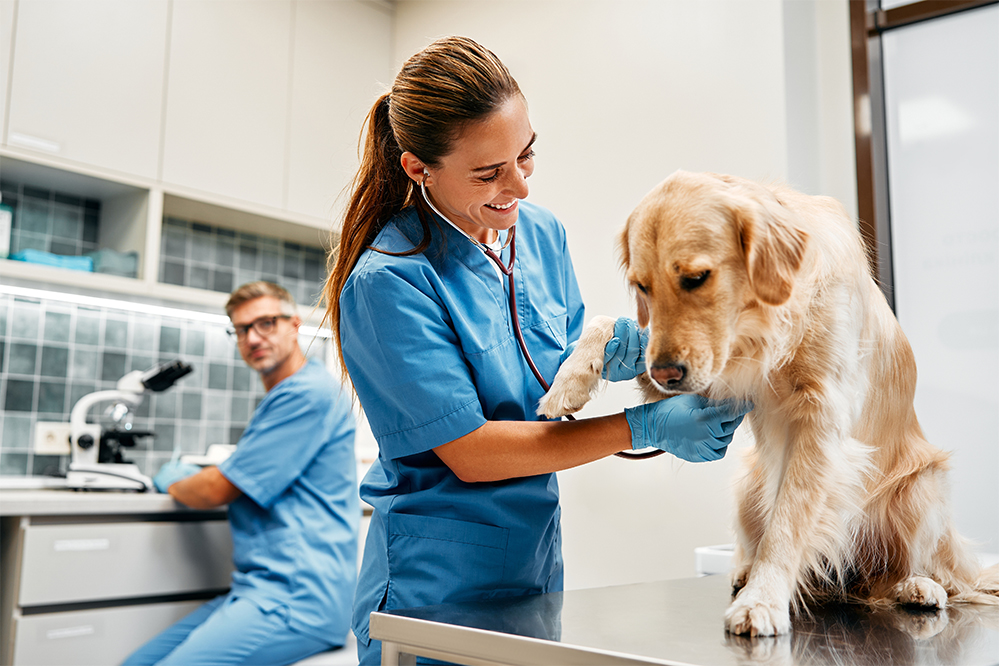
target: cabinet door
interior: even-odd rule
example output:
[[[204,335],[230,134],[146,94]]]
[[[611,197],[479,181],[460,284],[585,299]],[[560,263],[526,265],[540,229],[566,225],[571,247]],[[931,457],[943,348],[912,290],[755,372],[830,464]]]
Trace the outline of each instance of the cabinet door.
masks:
[[[13,666],[49,664],[73,664],[77,666],[119,664],[134,651],[175,622],[199,607],[203,601],[186,601],[67,612],[20,616],[16,621]]]
[[[0,48],[0,127],[6,127],[7,107],[8,80],[10,65],[11,49],[7,46]],[[15,14],[15,0],[0,0],[0,45],[8,45],[12,43],[13,35],[13,25]],[[0,137],[0,141],[5,141],[5,137]]]
[[[17,4],[15,47],[10,85],[9,124],[5,144],[142,177],[157,177],[162,111],[167,24],[167,0],[87,0],[34,0]]]
[[[391,80],[391,12],[380,6],[358,2],[299,0],[295,4],[290,136],[287,210],[329,220],[338,216],[333,204],[345,204],[337,198],[353,177],[358,165],[357,154],[358,140],[365,117],[375,99]]]
[[[292,6],[290,0],[173,0],[163,167],[163,182],[278,208],[283,207]]]
[[[33,525],[25,528],[19,602],[21,607],[221,590],[229,587],[232,568],[232,546],[228,522],[220,520],[205,521],[110,523],[76,525]]]

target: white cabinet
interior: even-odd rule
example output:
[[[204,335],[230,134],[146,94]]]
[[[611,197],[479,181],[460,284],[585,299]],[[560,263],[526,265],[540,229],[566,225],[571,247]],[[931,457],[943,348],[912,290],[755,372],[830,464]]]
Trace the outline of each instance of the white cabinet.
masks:
[[[11,52],[11,48],[0,48],[0,127],[6,127],[8,82]],[[8,45],[12,43],[14,27],[14,21],[16,5],[14,0],[0,0],[0,45]],[[1,135],[0,140],[4,139]]]
[[[117,664],[156,634],[231,585],[232,547],[229,525],[222,512],[181,512],[142,515],[65,515],[5,516],[0,521],[2,536],[2,580],[0,584],[0,664]]]
[[[232,546],[228,523],[224,520],[200,521],[171,521],[106,523],[79,525],[31,525],[24,528],[23,562],[18,601],[21,607],[187,593],[228,588],[231,570]]]
[[[134,185],[162,188],[166,193],[274,217],[283,215],[293,222],[327,229],[335,204],[357,169],[357,142],[367,111],[392,76],[392,7],[386,3],[345,0],[0,0],[0,109],[5,114],[1,149],[9,156],[85,172]]]
[[[157,177],[164,87],[163,83],[168,23],[168,0],[86,0],[33,0],[16,4],[15,50],[11,71],[8,128],[4,141],[8,146],[147,178]],[[9,51],[10,40],[2,39],[4,51]],[[2,16],[10,14],[7,2],[2,9]]]
[[[166,215],[311,246],[323,244],[358,165],[357,143],[367,112],[392,75],[392,5],[357,0],[0,0],[0,94],[11,93],[2,108],[10,111],[0,149],[0,170],[6,182],[59,193],[97,199],[101,204],[99,247],[139,253],[139,279],[90,275],[0,260],[0,279],[14,278],[145,296],[215,308],[224,303],[217,292],[158,283],[162,218]],[[9,86],[1,78],[11,71]]]
[[[334,204],[344,205],[345,201],[337,199],[344,184],[349,183],[357,168],[358,141],[364,120],[376,97],[391,78],[391,13],[375,5],[339,0],[299,0],[294,7],[294,31],[289,133],[289,149],[287,210],[326,219],[336,218]]]
[[[132,606],[29,615],[20,618],[17,623],[12,664],[38,666],[45,665],[104,666],[118,664],[164,629],[199,607],[204,601],[182,601]]]
[[[173,0],[162,178],[164,182],[280,209],[284,207],[284,182],[291,48],[292,0]]]

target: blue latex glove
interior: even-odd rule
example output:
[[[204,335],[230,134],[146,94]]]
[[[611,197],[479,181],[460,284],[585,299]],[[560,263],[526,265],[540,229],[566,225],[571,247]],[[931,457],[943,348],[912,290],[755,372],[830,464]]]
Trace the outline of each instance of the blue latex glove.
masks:
[[[753,408],[752,403],[727,401],[721,402],[711,401],[695,394],[683,394],[674,397],[625,409],[625,413],[632,435],[632,449],[656,447],[689,462],[715,461],[722,458],[745,414]]]
[[[199,466],[178,461],[169,461],[164,464],[153,478],[153,483],[157,490],[162,493],[167,493],[169,488],[172,484],[196,473],[203,469]]]
[[[605,346],[604,368],[602,372],[602,377],[613,382],[630,380],[646,371],[644,353],[649,334],[647,330],[640,330],[637,322],[630,318],[622,317],[617,319],[614,328],[614,336]]]

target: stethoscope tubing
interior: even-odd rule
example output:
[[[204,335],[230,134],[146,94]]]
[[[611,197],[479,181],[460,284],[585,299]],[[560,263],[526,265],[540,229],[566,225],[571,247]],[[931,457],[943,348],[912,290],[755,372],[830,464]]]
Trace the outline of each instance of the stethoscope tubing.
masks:
[[[482,249],[487,257],[492,260],[507,277],[510,296],[508,300],[514,333],[523,356],[534,376],[543,389],[548,392],[551,387],[542,375],[535,364],[528,350],[521,330],[517,308],[514,274],[514,269],[516,254],[516,242],[514,236],[517,228],[511,227],[508,245],[510,249],[509,264],[505,267],[500,257],[489,248]],[[632,460],[638,460],[656,457],[666,452],[657,448],[646,452],[616,452],[614,456]],[[572,414],[567,414],[566,419],[572,421],[576,420]]]
[[[529,353],[520,325],[517,307],[514,273],[516,254],[516,225],[510,228],[504,247],[509,247],[510,251],[508,265],[504,264],[500,256],[486,245],[473,238],[448,220],[434,205],[427,194],[424,182],[426,175],[420,184],[421,193],[428,206],[440,217],[460,232],[482,251],[499,269],[507,278],[509,293],[508,301],[513,330],[519,347],[523,357],[538,382],[547,393],[550,389],[550,385],[541,374]],[[657,448],[646,452],[616,452],[614,456],[634,460],[638,460],[656,457],[666,452]],[[572,421],[576,420],[573,415],[567,414],[566,419]]]

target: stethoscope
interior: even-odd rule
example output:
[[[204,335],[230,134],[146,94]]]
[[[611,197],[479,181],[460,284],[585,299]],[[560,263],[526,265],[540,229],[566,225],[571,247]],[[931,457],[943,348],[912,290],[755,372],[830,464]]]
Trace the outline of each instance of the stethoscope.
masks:
[[[425,168],[420,184],[420,188],[423,199],[434,213],[464,236],[484,253],[507,279],[509,296],[508,301],[515,337],[523,357],[538,382],[546,392],[551,388],[536,366],[528,350],[522,333],[517,310],[514,271],[516,252],[515,238],[516,225],[511,227],[503,245],[497,248],[500,253],[509,246],[510,251],[508,263],[505,265],[500,256],[490,246],[479,241],[456,225],[436,208],[427,193],[425,183],[428,173]],[[658,449],[643,453],[615,452],[615,456],[630,459],[644,459],[658,456],[666,452]],[[576,420],[573,415],[566,415],[567,420]]]

